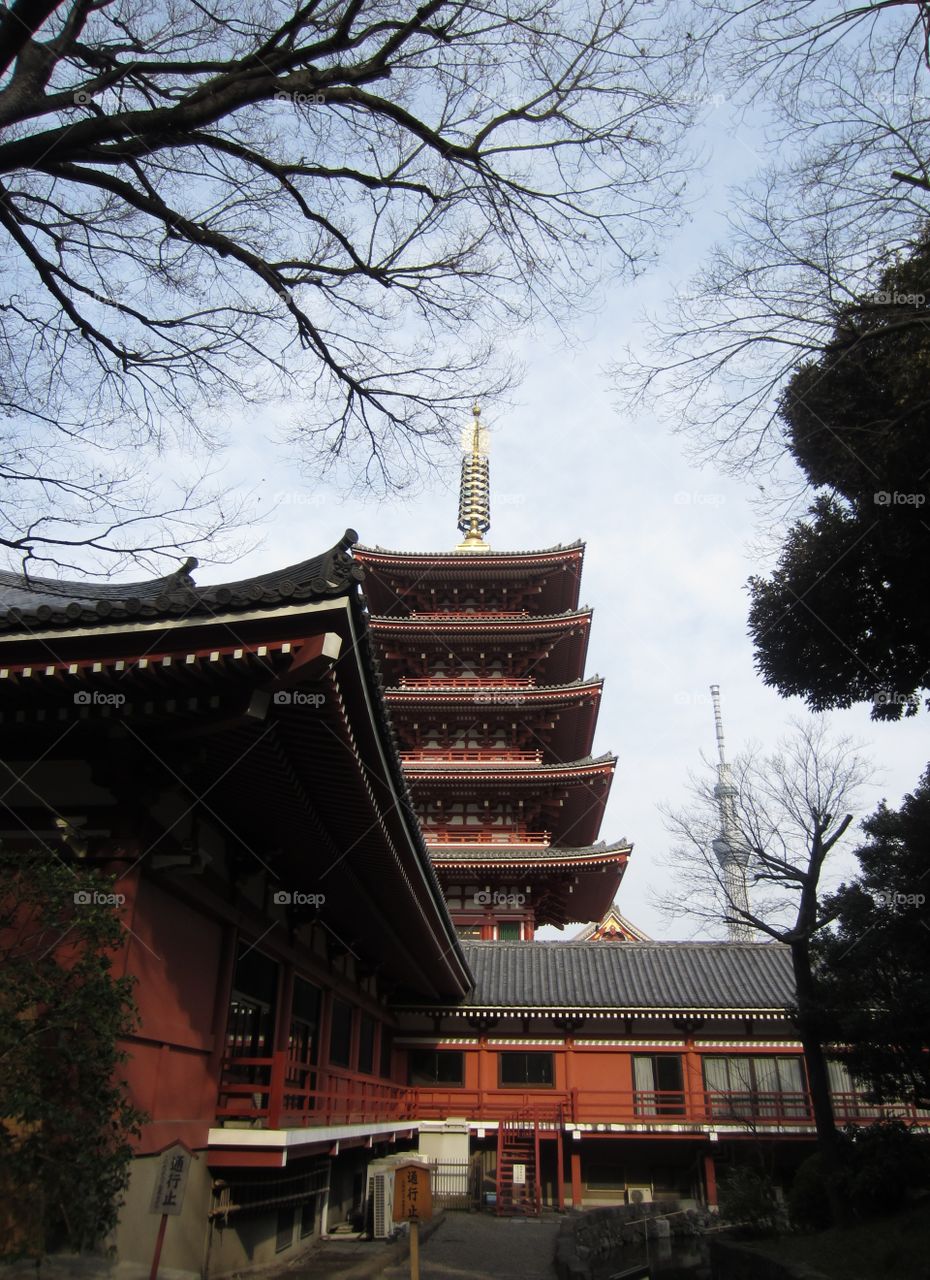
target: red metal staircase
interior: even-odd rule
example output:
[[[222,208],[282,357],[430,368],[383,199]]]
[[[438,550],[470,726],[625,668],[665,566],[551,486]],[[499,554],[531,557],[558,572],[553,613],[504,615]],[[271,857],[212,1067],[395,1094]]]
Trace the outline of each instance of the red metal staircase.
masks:
[[[521,1112],[500,1122],[498,1128],[496,1213],[502,1216],[539,1216],[541,1200],[539,1178],[539,1124],[536,1116],[528,1112]]]

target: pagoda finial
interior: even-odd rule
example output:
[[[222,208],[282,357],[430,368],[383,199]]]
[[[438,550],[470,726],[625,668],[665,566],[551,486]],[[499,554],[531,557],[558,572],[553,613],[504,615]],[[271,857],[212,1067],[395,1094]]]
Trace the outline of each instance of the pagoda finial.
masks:
[[[463,541],[455,547],[457,552],[485,552],[491,549],[483,539],[490,527],[489,463],[487,456],[487,432],[480,419],[481,411],[480,405],[476,402],[473,406],[473,422],[464,434],[464,453],[461,470],[458,528],[464,536]]]
[[[719,685],[710,685],[713,706],[719,762],[717,768],[718,782],[714,789],[720,816],[720,833],[711,845],[721,867],[728,909],[740,913],[750,912],[745,873],[751,851],[740,833],[736,818],[735,799],[738,793],[733,781],[729,765],[726,761]],[[728,935],[731,942],[752,941],[752,928],[744,917],[728,921]]]

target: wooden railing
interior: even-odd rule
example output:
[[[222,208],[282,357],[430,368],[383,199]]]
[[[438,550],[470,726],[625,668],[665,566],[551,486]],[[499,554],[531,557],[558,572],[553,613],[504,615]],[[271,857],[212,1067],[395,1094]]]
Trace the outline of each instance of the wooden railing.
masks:
[[[549,845],[551,838],[551,832],[537,832],[508,829],[466,828],[468,827],[439,829],[424,827],[423,834],[427,846],[442,845],[467,845],[471,844],[508,846],[509,845]]]
[[[216,1116],[222,1121],[247,1121],[269,1129],[372,1122],[412,1118],[414,1102],[413,1092],[407,1087],[336,1068],[319,1070],[308,1064],[296,1063],[283,1051],[268,1057],[232,1057],[225,1060]]]
[[[402,751],[401,756],[405,764],[452,762],[457,763],[491,763],[495,764],[526,763],[540,763],[543,758],[542,750],[518,750],[507,747],[491,748],[435,748],[427,747]]]
[[[428,676],[400,676],[398,683],[400,688],[445,687],[466,687],[486,689],[527,688],[535,687],[536,681],[534,677],[501,676],[483,675],[476,673],[469,675],[447,675],[436,673]]]
[[[538,1113],[543,1131],[557,1114],[562,1124],[617,1124],[646,1125],[660,1129],[665,1125],[696,1124],[729,1124],[756,1127],[794,1125],[811,1127],[813,1116],[809,1095],[802,1093],[729,1092],[701,1091],[690,1096],[683,1091],[603,1090],[545,1090],[521,1092],[510,1090],[416,1089],[415,1115],[420,1119],[440,1119],[463,1114],[474,1120],[500,1121],[518,1111]],[[856,1094],[840,1094],[833,1096],[836,1124],[851,1122],[868,1123],[880,1119],[903,1118],[930,1126],[930,1113],[906,1104],[872,1105]]]
[[[474,1121],[502,1122],[517,1115],[531,1116],[545,1138],[571,1124],[621,1124],[654,1129],[685,1124],[745,1126],[752,1129],[770,1126],[813,1126],[813,1112],[807,1093],[684,1091],[515,1089],[505,1088],[486,1090],[404,1086],[336,1068],[320,1069],[293,1061],[284,1051],[268,1057],[228,1057],[225,1063],[216,1116],[222,1122],[238,1122],[268,1129],[440,1119],[464,1115]],[[930,1126],[930,1113],[905,1103],[876,1106],[855,1093],[834,1094],[834,1114],[837,1125],[898,1118]]]

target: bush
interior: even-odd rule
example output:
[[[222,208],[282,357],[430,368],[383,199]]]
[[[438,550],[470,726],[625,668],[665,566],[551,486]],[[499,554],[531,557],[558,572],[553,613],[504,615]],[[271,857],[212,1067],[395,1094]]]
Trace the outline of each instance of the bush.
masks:
[[[839,1192],[855,1218],[865,1219],[903,1206],[909,1194],[930,1187],[930,1136],[899,1120],[876,1123],[866,1127],[848,1126],[840,1138],[840,1158],[837,1179]],[[824,1229],[832,1223],[822,1156],[813,1154],[799,1167],[788,1196],[789,1215],[793,1224],[803,1229]]]
[[[719,1209],[721,1218],[730,1223],[747,1227],[758,1232],[770,1232],[779,1225],[780,1213],[775,1187],[770,1177],[761,1170],[745,1167],[736,1167],[726,1172],[719,1181]]]
[[[822,1230],[830,1226],[832,1219],[822,1158],[818,1153],[807,1158],[797,1170],[787,1197],[789,1219],[794,1226],[803,1230]]]

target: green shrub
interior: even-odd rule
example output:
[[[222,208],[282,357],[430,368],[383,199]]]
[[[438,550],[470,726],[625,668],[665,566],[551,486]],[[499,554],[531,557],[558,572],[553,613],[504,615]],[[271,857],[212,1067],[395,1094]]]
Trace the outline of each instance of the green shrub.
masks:
[[[791,1223],[802,1230],[822,1230],[830,1226],[832,1219],[822,1158],[818,1153],[806,1158],[797,1170],[787,1197],[788,1212]]]
[[[780,1213],[775,1187],[771,1179],[763,1171],[748,1167],[736,1167],[723,1174],[718,1183],[719,1207],[721,1218],[730,1223],[746,1227],[759,1232],[770,1232],[779,1225]]]
[[[849,1126],[839,1138],[839,1166],[836,1176],[839,1193],[854,1218],[864,1219],[901,1207],[911,1193],[930,1187],[930,1136],[899,1120],[876,1123],[865,1127]],[[832,1225],[826,1177],[821,1156],[815,1153],[798,1168],[788,1196],[789,1215],[793,1224],[802,1229],[820,1230]]]

